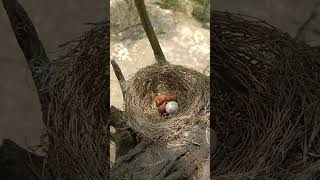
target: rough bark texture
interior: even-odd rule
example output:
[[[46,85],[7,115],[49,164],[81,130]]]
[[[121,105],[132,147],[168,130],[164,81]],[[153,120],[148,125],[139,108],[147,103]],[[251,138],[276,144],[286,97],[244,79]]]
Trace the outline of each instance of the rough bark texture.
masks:
[[[209,148],[205,134],[200,134],[190,137],[190,141],[191,143],[185,146],[169,147],[160,144],[154,143],[148,140],[139,138],[125,125],[124,120],[120,117],[123,112],[111,106],[111,125],[115,126],[118,132],[114,135],[117,146],[117,156],[115,165],[111,171],[111,175],[110,179],[114,180],[127,179],[137,180],[144,179],[167,180],[190,179],[206,180],[209,179],[209,159],[208,159]]]

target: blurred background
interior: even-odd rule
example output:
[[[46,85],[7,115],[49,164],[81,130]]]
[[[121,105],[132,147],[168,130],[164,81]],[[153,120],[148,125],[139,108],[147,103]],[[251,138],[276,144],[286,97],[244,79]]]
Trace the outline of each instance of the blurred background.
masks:
[[[4,138],[9,138],[13,140],[23,147],[39,144],[39,140],[43,126],[41,118],[40,106],[33,82],[31,78],[30,73],[27,69],[27,64],[21,51],[17,43],[9,22],[8,18],[1,2],[0,5],[0,142]],[[57,0],[53,1],[33,0],[19,0],[29,15],[34,24],[50,58],[58,56],[54,52],[58,50],[57,46],[78,36],[85,31],[90,27],[83,24],[87,22],[97,22],[103,19],[106,13],[105,1],[95,0]]]
[[[288,32],[292,37],[296,36],[298,29],[310,18],[310,23],[306,27],[305,38],[310,44],[315,45],[320,45],[320,0],[303,0],[305,1],[297,0],[258,0],[260,1],[252,0],[243,0],[239,1],[233,0],[215,0],[213,4],[215,10],[233,12],[252,16],[266,21],[272,25],[285,32]],[[313,16],[312,18],[309,17]]]

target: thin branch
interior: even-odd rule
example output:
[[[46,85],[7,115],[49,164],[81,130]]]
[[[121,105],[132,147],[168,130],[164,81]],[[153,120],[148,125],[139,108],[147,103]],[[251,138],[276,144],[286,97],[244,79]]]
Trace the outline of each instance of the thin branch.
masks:
[[[134,0],[135,4],[141,20],[142,25],[145,31],[153,50],[156,61],[160,64],[166,64],[167,62],[157,38],[152,25],[149,18],[144,1],[145,0]]]
[[[16,37],[18,43],[25,57],[31,72],[39,97],[43,114],[44,115],[43,120],[46,124],[48,106],[50,99],[49,92],[49,88],[50,82],[52,75],[52,68],[41,41],[39,39],[35,28],[32,22],[28,16],[26,12],[17,0],[3,0],[3,5],[7,12],[11,25]]]
[[[114,70],[116,76],[119,82],[122,92],[124,101],[126,102],[126,92],[127,84],[125,79],[119,66],[114,59],[113,61],[112,59],[111,63]]]

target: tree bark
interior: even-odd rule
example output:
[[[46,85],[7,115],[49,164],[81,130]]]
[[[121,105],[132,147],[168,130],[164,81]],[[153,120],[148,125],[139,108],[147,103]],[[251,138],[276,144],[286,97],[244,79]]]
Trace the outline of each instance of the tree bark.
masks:
[[[167,145],[155,143],[144,138],[137,138],[133,131],[124,123],[126,122],[122,117],[123,112],[112,106],[111,109],[111,118],[110,116],[111,125],[115,127],[118,133],[114,135],[117,147],[117,153],[115,165],[111,170],[111,174],[110,179],[113,180],[127,179],[138,180],[142,179],[167,180],[189,179],[207,180],[210,174],[209,171],[209,145],[205,134],[191,134],[187,140],[189,142],[184,145],[173,147],[168,147]]]
[[[148,142],[143,140],[136,147],[132,149],[125,155],[118,158],[117,162],[115,166],[112,170],[110,180],[116,180],[125,179],[138,180],[143,179],[150,180],[148,179],[161,180],[171,180],[186,179],[192,175],[198,165],[194,158],[188,154],[186,148],[180,148],[173,150],[169,149],[162,145]]]

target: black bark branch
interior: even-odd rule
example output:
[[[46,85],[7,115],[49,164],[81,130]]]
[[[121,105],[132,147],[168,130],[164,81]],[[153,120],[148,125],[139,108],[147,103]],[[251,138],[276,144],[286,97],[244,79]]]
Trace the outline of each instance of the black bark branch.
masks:
[[[140,143],[133,148],[126,154],[119,158],[116,163],[111,172],[110,180],[130,179],[135,180],[145,179],[164,180],[173,180],[188,179],[194,172],[196,168],[198,162],[193,159],[187,159],[187,150],[184,148],[173,150],[169,149],[165,146],[149,142],[149,141],[142,140]]]
[[[126,102],[126,92],[127,84],[125,79],[119,66],[116,62],[117,61],[112,60],[111,63],[114,70],[116,76],[119,82],[122,92],[124,101]]]
[[[159,64],[166,64],[167,62],[157,38],[154,30],[148,15],[144,1],[145,0],[134,0],[137,10],[141,20],[142,25],[145,31],[151,45],[154,53],[155,59]]]
[[[110,115],[109,119],[110,121],[110,126],[112,126],[116,129],[116,133],[115,134],[111,134],[111,136],[116,145],[117,152],[116,153],[116,159],[128,153],[128,151],[136,146],[138,142],[136,136],[132,130],[127,127],[126,122],[123,118],[123,114],[124,112],[120,110],[113,106],[111,106],[110,111]]]
[[[32,75],[38,94],[41,105],[43,116],[43,120],[46,125],[47,118],[47,114],[48,106],[50,99],[49,93],[50,81],[52,77],[52,66],[49,61],[42,43],[38,37],[36,30],[32,22],[24,9],[17,0],[2,0],[3,4],[9,18],[12,28],[14,32],[18,43],[25,57]]]

